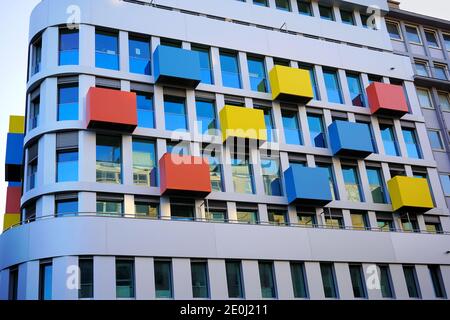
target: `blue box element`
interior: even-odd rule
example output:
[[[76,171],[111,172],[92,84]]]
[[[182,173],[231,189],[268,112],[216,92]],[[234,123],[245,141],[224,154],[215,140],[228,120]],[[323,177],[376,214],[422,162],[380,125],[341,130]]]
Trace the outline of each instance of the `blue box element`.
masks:
[[[193,51],[172,47],[159,45],[156,49],[153,56],[154,60],[154,72],[155,82],[158,83],[183,86],[195,89],[201,80],[200,58],[198,53]]]
[[[6,154],[5,165],[5,180],[13,182],[20,182],[21,180],[22,174],[23,154],[24,134],[8,133],[7,136]]]
[[[372,141],[372,137],[369,126],[367,124],[336,120],[328,128],[331,148],[334,155],[359,157],[364,158],[374,152],[374,149]]]
[[[294,203],[304,205],[310,205],[323,206],[332,201],[333,200],[330,188],[328,169],[324,168],[318,168],[304,167],[300,165],[292,165],[284,172],[284,176],[286,187],[287,196],[289,204]]]

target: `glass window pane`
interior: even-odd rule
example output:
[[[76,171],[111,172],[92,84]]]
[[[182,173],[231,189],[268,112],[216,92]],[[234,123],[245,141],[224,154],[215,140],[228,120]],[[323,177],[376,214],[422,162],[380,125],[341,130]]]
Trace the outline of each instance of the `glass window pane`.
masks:
[[[172,267],[170,261],[155,261],[154,264],[155,282],[156,298],[173,298],[172,283]]]
[[[352,74],[347,74],[347,80],[350,93],[350,96],[352,100],[352,103],[354,106],[365,107],[365,98],[362,87],[361,80],[359,76],[360,75]]]
[[[399,153],[397,144],[395,136],[393,129],[393,127],[388,125],[380,125],[380,129],[384,147],[386,156],[387,155],[394,156],[399,156]]]
[[[100,32],[96,32],[96,67],[114,70],[119,70],[119,56],[118,37],[117,35]]]
[[[59,45],[59,65],[79,65],[79,32],[76,30],[60,30]]]
[[[445,45],[447,51],[450,51],[450,34],[443,34],[444,41]]]
[[[320,266],[322,279],[323,287],[326,299],[327,298],[336,298],[338,297],[337,292],[337,288],[336,286],[334,272],[332,264],[325,263],[321,263]]]
[[[93,258],[79,258],[80,278],[80,287],[78,295],[80,299],[88,299],[94,297],[94,273]]]
[[[97,213],[101,215],[112,216],[118,216],[122,215],[123,211],[123,202],[121,201],[107,200],[97,199],[97,206],[96,204],[97,209]]]
[[[138,217],[147,217],[153,219],[157,219],[159,216],[159,205],[155,203],[141,202],[135,202],[135,215]]]
[[[421,39],[418,33],[418,29],[416,27],[410,26],[405,26],[406,31],[406,35],[409,42],[416,44],[421,44]]]
[[[435,294],[436,298],[447,298],[444,285],[440,268],[438,265],[429,265],[428,267],[432,281]]]
[[[420,291],[417,280],[415,269],[413,266],[404,266],[403,268],[405,279],[407,285],[408,293],[410,298],[420,298]]]
[[[189,205],[181,205],[171,204],[171,209],[170,207],[172,220],[176,220],[191,221],[195,219],[194,210],[193,206]]]
[[[270,142],[276,142],[276,132],[275,127],[273,121],[272,113],[272,109],[270,108],[264,108],[262,107],[258,109],[260,109],[263,110],[264,114],[265,123],[267,132],[267,141]]]
[[[124,260],[116,259],[116,298],[135,298],[134,281],[134,261],[130,260]]]
[[[300,145],[302,144],[302,140],[301,133],[299,129],[299,127],[297,113],[295,112],[282,111],[282,118],[285,137],[285,142],[288,144],[293,144]]]
[[[361,213],[351,213],[352,228],[357,229],[363,230],[367,229],[368,225],[367,224],[367,219],[365,214]]]
[[[261,159],[261,164],[265,191],[267,195],[280,196],[282,195],[282,190],[281,181],[280,168],[279,159]]]
[[[156,150],[155,142],[135,139],[132,144],[133,150],[133,176],[134,184],[146,186],[157,186],[157,173]]]
[[[368,168],[366,169],[370,188],[372,196],[372,199],[374,203],[386,203],[386,198],[385,193],[384,186],[381,174],[381,170],[378,168]]]
[[[299,13],[303,15],[312,16],[313,14],[310,2],[301,0],[297,0],[298,10],[299,8]]]
[[[253,2],[256,6],[257,5],[268,7],[268,0],[253,0]]]
[[[73,120],[78,120],[79,118],[78,110],[79,100],[79,92],[78,85],[71,85],[69,86],[60,86],[58,89],[58,121]]]
[[[439,101],[441,110],[448,111],[450,111],[450,95],[444,92],[440,92],[439,94],[438,92]]]
[[[205,48],[196,47],[192,47],[192,49],[190,50],[197,52],[199,55],[200,60],[201,76],[201,82],[207,84],[213,84],[212,72],[210,55],[209,53],[209,49]]]
[[[181,98],[171,97],[164,97],[165,124],[166,130],[176,131],[187,131],[187,123],[185,105],[185,100]]]
[[[330,188],[332,195],[333,200],[338,200],[339,198],[337,191],[337,189],[335,183],[334,173],[331,164],[319,163],[318,162],[317,167],[318,167],[327,169],[329,177],[329,182]]]
[[[148,93],[136,92],[137,104],[138,127],[147,128],[155,128],[154,112],[153,95]]]
[[[450,176],[448,175],[440,175],[440,179],[441,181],[442,187],[444,191],[445,196],[450,196]]]
[[[379,266],[380,272],[380,283],[382,295],[383,298],[393,298],[394,296],[393,288],[392,287],[392,283],[388,266]]]
[[[193,293],[193,298],[208,298],[209,296],[208,278],[207,263],[205,262],[191,262],[192,287]]]
[[[58,151],[57,156],[57,182],[78,181],[78,151]]]
[[[321,18],[327,20],[334,21],[333,7],[332,9],[332,7],[322,6],[324,5],[319,5],[319,10]]]
[[[258,215],[256,211],[252,211],[238,210],[237,213],[237,218],[239,223],[257,224],[258,222]]]
[[[326,138],[323,124],[323,120],[321,115],[308,114],[307,117],[312,146],[319,148],[327,148]]]
[[[261,288],[262,298],[276,298],[277,292],[276,294],[276,289],[275,278],[273,270],[273,263],[269,262],[259,262],[259,271]]]
[[[78,211],[78,200],[76,199],[70,199],[66,200],[60,200],[56,201],[55,208],[56,206],[56,215],[59,216],[73,216],[77,215]]]
[[[223,191],[222,176],[222,171],[221,158],[219,153],[216,149],[211,151],[205,149],[203,152],[203,156],[208,160],[210,171],[211,186],[213,191],[215,191],[219,192]]]
[[[213,135],[216,133],[217,125],[215,106],[214,102],[205,100],[196,100],[196,107],[197,121],[198,129],[200,134],[208,134]]]
[[[96,166],[96,170],[97,182],[121,183],[121,166],[122,162],[121,145],[121,137],[97,135],[96,158],[97,156]]]
[[[250,165],[248,158],[243,156],[234,156],[231,161],[234,191],[238,193],[242,193],[253,194],[254,192],[251,163]]]
[[[342,168],[343,178],[344,176],[344,181],[347,193],[347,200],[355,202],[359,202],[362,201],[362,197],[361,193],[359,180],[358,176],[357,169],[354,167],[343,166]]]
[[[443,80],[447,80],[447,70],[445,66],[435,65],[434,71],[435,73],[435,77],[438,79]]]
[[[39,292],[39,299],[42,300],[52,300],[52,276],[53,272],[52,265],[51,263],[40,264],[40,271],[39,275],[40,279],[39,284],[40,289]]]
[[[428,135],[432,149],[438,150],[442,150],[443,149],[443,145],[441,137],[439,131],[436,131],[428,130]]]
[[[420,148],[418,144],[417,137],[414,129],[405,129],[405,127],[402,131],[407,149],[408,157],[418,159],[422,158]]]
[[[324,70],[323,74],[324,74],[325,85],[327,90],[328,100],[329,102],[336,103],[343,103],[342,95],[340,86],[337,74],[337,72],[329,70]]]
[[[226,274],[227,278],[228,294],[229,298],[244,298],[243,286],[241,270],[241,262],[237,261],[226,261]]]
[[[276,210],[269,210],[268,213],[268,219],[271,224],[278,225],[286,225],[288,224],[288,220],[286,211]]]
[[[224,87],[239,88],[240,90],[241,86],[240,73],[238,64],[237,55],[235,54],[224,53],[220,53],[220,60],[222,75],[222,82]]]
[[[248,57],[247,62],[248,60],[248,68],[250,80],[251,90],[259,92],[267,92],[267,83],[265,67],[264,59],[261,59],[252,57]]]
[[[425,31],[425,34],[428,44],[430,47],[439,48],[439,43],[437,39],[436,34],[434,31]]]
[[[282,10],[287,11],[291,11],[290,4],[290,0],[275,0],[276,6],[276,8]]]
[[[364,282],[362,272],[362,267],[359,265],[350,265],[349,267],[352,285],[354,297],[357,298],[367,298]]]
[[[352,11],[340,10],[341,18],[343,23],[351,25],[355,25],[354,16]]]
[[[398,24],[394,23],[387,22],[387,29],[391,39],[399,40],[403,40],[402,39],[399,28]]]
[[[415,62],[415,64],[416,74],[420,76],[429,77],[429,73],[428,66],[426,63],[419,62]]]
[[[292,263],[290,264],[292,283],[293,283],[294,295],[295,298],[307,298],[308,294],[306,282],[306,276],[303,263]]]
[[[138,74],[149,75],[151,74],[151,65],[150,58],[151,60],[150,40],[142,39],[134,37],[130,37],[129,42],[129,64],[130,72]]]

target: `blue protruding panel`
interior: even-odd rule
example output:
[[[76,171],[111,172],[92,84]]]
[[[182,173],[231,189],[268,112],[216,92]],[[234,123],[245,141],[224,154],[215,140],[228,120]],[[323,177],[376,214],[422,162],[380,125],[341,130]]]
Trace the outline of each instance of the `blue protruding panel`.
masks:
[[[5,181],[20,182],[21,180],[21,176],[23,160],[23,152],[24,134],[8,133],[7,136],[6,157],[5,164]]]
[[[172,47],[159,45],[154,52],[154,71],[155,82],[158,83],[183,86],[195,89],[201,80],[200,58],[198,53],[193,51]]]
[[[351,156],[364,158],[374,152],[371,133],[368,125],[362,123],[358,123],[336,120],[328,128],[329,135],[332,151],[334,155],[345,156]]]
[[[293,203],[305,205],[310,205],[323,206],[332,201],[332,196],[330,188],[328,169],[322,168],[316,168],[304,167],[300,165],[291,165],[284,173],[288,201],[291,205]]]
[[[22,182],[16,182],[12,181],[14,182],[8,182],[8,187],[20,187],[22,186]]]

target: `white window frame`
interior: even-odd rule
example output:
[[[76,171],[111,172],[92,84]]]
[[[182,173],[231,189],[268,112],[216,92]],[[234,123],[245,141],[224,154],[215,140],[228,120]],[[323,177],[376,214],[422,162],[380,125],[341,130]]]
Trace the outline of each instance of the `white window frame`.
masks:
[[[433,62],[433,65],[434,69],[438,69],[439,68],[443,69],[446,76],[446,80],[450,80],[449,79],[449,75],[448,68],[446,64],[437,63]],[[445,79],[443,79],[444,80],[445,82]]]
[[[438,94],[439,102],[439,106],[441,107],[440,100],[439,96],[441,95],[446,96],[447,99],[450,105],[450,93],[449,93],[445,91],[438,91],[437,94]],[[441,111],[446,112],[450,112],[450,109],[443,109],[441,108]]]
[[[424,109],[434,110],[435,108],[432,98],[430,90],[428,88],[420,87],[416,87],[416,90],[417,96],[419,100],[419,106]],[[420,105],[420,101],[418,93],[419,89],[420,90],[426,91],[431,105],[431,109],[430,107],[424,107]]]
[[[426,70],[427,76],[429,77],[431,76],[430,71],[429,65],[427,61],[421,60],[416,60],[415,58],[414,62],[414,66],[416,70],[415,70],[417,74],[417,70],[416,66],[417,64],[424,65]]]
[[[444,41],[443,46],[445,47],[446,51],[450,52],[450,48],[447,48],[445,42],[445,38]],[[445,33],[445,32],[441,34],[443,35],[442,38],[444,38],[444,36],[448,36],[450,39],[450,33]]]
[[[406,32],[406,28],[409,27],[416,29],[417,33],[418,36],[420,41],[419,43],[411,41],[408,38],[406,34],[405,36],[406,38],[410,44],[421,45],[421,46],[425,45],[423,43],[422,35],[421,37],[420,31],[418,26],[409,24],[405,24],[405,30]]]
[[[432,45],[429,44],[427,39],[426,39],[428,47],[436,49],[441,49],[441,45],[439,39],[438,33],[434,30],[430,29],[424,29],[425,37],[426,38],[426,33],[433,33],[437,42],[438,46],[436,47]]]
[[[389,36],[391,40],[400,42],[404,42],[405,39],[404,39],[401,28],[400,23],[399,23],[395,21],[390,20],[386,20],[386,25],[388,24],[392,24],[396,26],[398,33],[401,39],[396,39],[392,38]],[[388,33],[389,35],[389,32]]]
[[[431,147],[433,151],[445,151],[445,147],[443,138],[440,130],[436,129],[429,129],[426,131],[431,132],[435,132],[437,133],[441,143],[442,147],[441,149],[432,148],[434,147],[431,144],[431,140],[430,143],[430,147]],[[428,136],[428,133],[427,134]]]

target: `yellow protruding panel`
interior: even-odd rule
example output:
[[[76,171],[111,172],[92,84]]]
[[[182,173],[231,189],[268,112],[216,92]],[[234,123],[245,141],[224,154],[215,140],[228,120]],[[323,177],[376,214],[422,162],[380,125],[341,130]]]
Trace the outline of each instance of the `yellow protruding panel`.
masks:
[[[231,137],[267,141],[267,132],[264,117],[264,112],[261,110],[242,107],[225,105],[219,115],[223,141],[224,141]]]
[[[22,133],[23,135],[25,128],[25,120],[24,116],[20,116],[12,115],[10,116],[9,127],[9,133]]]
[[[279,99],[284,100],[301,103],[306,103],[313,99],[314,95],[312,83],[309,71],[307,70],[276,65],[269,73],[270,82],[272,90],[272,99],[275,100]]]
[[[427,179],[402,176],[397,176],[388,181],[388,187],[391,199],[392,205],[394,211],[408,209],[410,209],[426,211],[434,206]]]
[[[3,231],[4,231],[10,228],[15,225],[19,224],[20,222],[20,213],[6,213],[4,216],[4,222]]]

